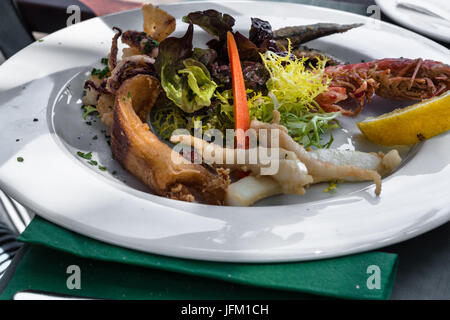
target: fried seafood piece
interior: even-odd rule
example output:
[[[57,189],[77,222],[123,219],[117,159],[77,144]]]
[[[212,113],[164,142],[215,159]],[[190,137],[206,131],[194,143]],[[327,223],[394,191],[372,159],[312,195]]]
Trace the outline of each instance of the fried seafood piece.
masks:
[[[113,122],[113,112],[115,100],[115,96],[111,94],[107,93],[103,93],[105,94],[100,94],[100,95],[97,102],[97,110],[98,110],[101,121],[108,126],[111,127]]]
[[[122,49],[122,59],[123,59],[136,55],[140,55],[142,54],[140,50],[135,47],[126,47]]]
[[[117,32],[116,33],[112,39],[112,43],[109,56],[108,59],[108,64],[109,70],[113,70],[116,66],[117,65],[118,41],[119,37],[123,34],[121,29],[117,27],[113,27],[113,31]]]
[[[144,24],[143,26],[144,32],[148,35],[153,39],[160,42],[167,38],[175,29],[176,25],[176,19],[171,15],[165,11],[161,9],[150,4],[145,4],[142,8]]]
[[[176,26],[176,22],[175,18],[163,10],[150,4],[142,6],[142,10],[144,22],[144,27],[143,25],[144,32],[140,31],[130,30],[123,33],[121,39],[123,43],[129,46],[123,49],[122,59],[135,55],[145,54],[151,57],[156,57],[158,54],[159,48],[158,50],[159,43],[169,36],[174,31]]]
[[[286,194],[296,194],[301,195],[305,194],[305,187],[314,181],[313,180],[304,164],[298,159],[295,153],[279,148],[277,158],[265,158],[260,155],[269,155],[269,150],[260,146],[256,149],[251,149],[243,150],[224,148],[218,145],[190,135],[175,135],[170,138],[172,143],[180,143],[194,147],[196,152],[203,158],[203,161],[214,166],[219,166],[233,170],[238,169],[245,172],[250,171],[253,175],[260,176],[262,173],[271,178],[279,183],[279,190]],[[272,165],[273,170],[264,173],[263,169],[268,169]],[[241,162],[239,160],[239,152],[242,152]],[[255,157],[251,161],[251,152]],[[274,166],[276,160],[276,165]]]
[[[254,119],[251,123],[251,128],[258,130],[265,129],[269,131],[276,129],[279,130],[279,144],[281,148],[294,152],[299,160],[304,163],[313,179],[313,183],[341,180],[357,181],[372,180],[376,186],[375,192],[378,196],[381,191],[381,174],[385,174],[395,169],[400,164],[401,159],[397,151],[393,150],[384,156],[381,152],[378,155],[372,154],[380,158],[376,165],[366,166],[368,160],[356,154],[356,161],[349,159],[349,155],[344,155],[328,154],[313,152],[308,152],[299,144],[290,137],[285,127],[275,123],[264,123]]]
[[[338,166],[357,166],[360,168],[370,170],[374,170],[383,176],[390,173],[400,165],[401,159],[397,150],[390,150],[387,154],[370,152],[370,153],[351,150],[327,149],[316,149],[307,153],[318,160],[331,163]]]
[[[106,90],[110,93],[115,94],[117,90],[126,79],[131,78],[139,74],[156,75],[153,65],[156,59],[150,57],[146,55],[135,55],[122,59],[111,72],[111,75],[107,78],[106,83]]]
[[[147,75],[138,75],[132,78],[125,80],[116,93],[111,134],[111,146],[114,157],[123,167],[152,189],[157,194],[174,199],[189,201],[199,200],[211,204],[222,204],[224,200],[229,181],[227,171],[219,169],[214,173],[200,165],[191,163],[160,140],[150,131],[149,127],[145,122],[151,109],[161,92],[160,82],[155,78]]]
[[[276,195],[282,194],[282,190],[279,183],[269,176],[257,176],[249,175],[235,182],[231,183],[228,188],[225,203],[231,206],[249,206],[260,200]]]
[[[258,176],[250,175],[230,184],[228,188],[225,203],[232,206],[249,206],[260,200],[271,196],[278,195],[283,193],[282,184],[270,176]],[[357,163],[367,169],[375,169],[381,174],[390,172],[397,167],[401,160],[398,155],[395,149],[384,156],[371,153],[366,153],[355,151],[347,151],[324,149],[320,149],[309,153],[314,157],[322,161],[329,161],[336,165],[351,165]],[[296,177],[288,177],[293,180]]]
[[[331,23],[317,23],[317,24],[298,26],[292,26],[286,27],[273,31],[274,38],[277,42],[279,44],[287,48],[288,44],[287,38],[291,40],[291,45],[296,46],[315,39],[337,33],[342,33],[355,28],[362,26],[363,24],[358,23],[354,24],[343,25]]]
[[[118,39],[122,33],[121,29],[114,27],[116,33],[112,40],[111,50],[108,59],[108,66],[109,70],[104,79],[100,79],[97,75],[91,75],[86,79],[84,87],[86,93],[83,99],[83,105],[98,105],[102,96],[105,101],[101,101],[109,108],[111,104],[109,102],[110,98],[125,80],[139,74],[156,75],[153,65],[155,61],[154,58],[142,53],[137,49],[133,47],[128,48],[124,48],[124,54],[121,61],[117,63],[117,54],[118,50],[117,43]],[[105,123],[110,126],[112,121],[108,116]],[[157,54],[157,47],[154,47],[150,53]],[[106,108],[103,112],[99,110],[101,114],[108,111]],[[123,35],[127,34],[126,31]]]

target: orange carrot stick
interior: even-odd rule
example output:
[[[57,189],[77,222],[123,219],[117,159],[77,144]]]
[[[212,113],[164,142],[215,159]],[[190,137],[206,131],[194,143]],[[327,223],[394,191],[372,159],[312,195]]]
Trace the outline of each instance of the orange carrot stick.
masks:
[[[232,33],[228,31],[227,36],[227,43],[229,60],[230,60],[232,84],[234,101],[234,108],[235,124],[237,148],[244,148],[248,147],[248,142],[245,136],[245,131],[249,129],[250,125],[249,112],[246,91],[243,74],[236,42]]]

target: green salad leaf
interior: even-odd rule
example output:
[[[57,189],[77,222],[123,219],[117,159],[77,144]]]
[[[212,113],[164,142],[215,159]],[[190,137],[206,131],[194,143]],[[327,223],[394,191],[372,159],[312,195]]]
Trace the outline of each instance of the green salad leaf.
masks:
[[[259,120],[263,122],[270,122],[273,117],[273,111],[278,110],[280,114],[280,124],[286,127],[290,136],[296,141],[306,147],[329,148],[333,140],[332,130],[339,127],[339,123],[336,119],[340,116],[340,112],[335,112],[329,113],[325,112],[319,108],[314,110],[303,108],[301,104],[296,105],[289,102],[287,109],[283,104],[283,100],[277,101],[276,96],[270,93],[267,97],[260,94],[254,94],[248,99],[250,114],[250,118]],[[329,139],[325,142],[322,141],[325,134],[329,134]]]
[[[191,113],[211,104],[211,99],[217,87],[214,81],[211,80],[209,72],[205,66],[200,62],[193,59],[187,59],[183,61],[185,68],[178,71],[178,74],[184,75],[185,77],[182,87],[182,103],[179,107],[183,109],[184,112]]]
[[[217,52],[213,49],[194,48],[193,50],[193,54],[192,58],[202,63],[206,66],[210,65],[216,60],[217,56]]]
[[[227,102],[223,105],[218,105],[213,108],[208,108],[200,113],[190,114],[184,112],[173,104],[166,106],[159,106],[152,108],[150,119],[151,124],[153,128],[163,140],[168,140],[176,129],[188,129],[193,135],[195,130],[201,130],[203,134],[210,129],[217,129],[224,133],[225,133],[226,129],[233,129],[234,127],[233,106]]]
[[[172,100],[177,106],[182,106],[182,77],[178,74],[178,70],[184,68],[182,61],[192,55],[193,45],[192,47],[193,31],[193,25],[190,24],[184,36],[180,38],[170,37],[161,42],[159,49],[159,53],[155,62],[155,67],[160,77],[162,86],[168,98]]]
[[[205,107],[211,105],[211,99],[217,87],[216,83],[211,80],[209,72],[205,66],[200,62],[190,58],[183,61],[184,68],[177,71],[177,73],[172,72],[171,68],[163,68],[161,76],[161,83],[166,93],[167,97],[175,103],[179,108],[188,113],[192,113]]]
[[[338,128],[339,124],[336,119],[340,114],[340,112],[329,113],[321,112],[302,112],[304,113],[300,116],[290,113],[285,113],[281,115],[280,121],[288,130],[289,135],[294,138],[294,140],[306,147],[314,146],[318,148],[329,148],[333,141],[332,130]],[[330,136],[327,142],[322,143],[322,136],[327,133]]]
[[[234,117],[234,109],[232,99],[233,99],[232,90],[227,90],[220,93],[217,90],[214,95],[215,99],[215,106],[212,108],[208,108],[207,112],[205,113],[193,116],[192,119],[193,129],[201,129],[204,134],[211,129],[216,129],[220,131],[225,134],[227,129],[234,129],[235,124]]]
[[[167,140],[171,137],[172,133],[177,129],[187,128],[188,122],[187,118],[184,112],[179,108],[173,104],[169,104],[168,106],[157,106],[151,109],[150,120],[151,124],[156,131],[162,139]]]
[[[169,66],[162,68],[161,74],[160,76],[161,80],[161,84],[168,98],[174,102],[176,106],[180,107],[183,105],[182,96],[182,77],[177,74],[176,70]]]
[[[194,25],[190,24],[184,36],[180,38],[174,37],[170,37],[161,42],[159,48],[159,52],[155,62],[155,67],[158,73],[161,74],[164,67],[174,73],[179,69],[183,67],[182,61],[192,56],[193,47],[192,43],[193,37],[193,26]]]

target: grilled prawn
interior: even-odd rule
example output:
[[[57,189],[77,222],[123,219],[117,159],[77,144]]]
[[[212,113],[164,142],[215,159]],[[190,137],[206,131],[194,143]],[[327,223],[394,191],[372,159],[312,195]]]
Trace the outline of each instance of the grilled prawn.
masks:
[[[316,100],[325,111],[341,111],[345,116],[357,115],[362,109],[365,102],[370,100],[374,94],[385,98],[413,100],[421,100],[431,98],[445,92],[450,89],[450,66],[440,62],[430,60],[401,58],[397,59],[391,59],[390,58],[363,63],[344,65],[326,67],[324,75],[332,80],[329,84],[329,90],[319,95]],[[336,104],[349,98],[354,99],[358,105],[355,111],[344,109]]]

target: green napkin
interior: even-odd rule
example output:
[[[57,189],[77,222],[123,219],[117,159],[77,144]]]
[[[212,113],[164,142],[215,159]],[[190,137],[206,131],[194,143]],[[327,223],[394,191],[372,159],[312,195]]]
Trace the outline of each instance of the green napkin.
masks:
[[[308,294],[330,297],[357,299],[386,299],[390,296],[397,269],[397,255],[379,252],[371,252],[332,259],[304,262],[261,264],[222,263],[181,259],[145,253],[110,245],[75,233],[53,224],[36,216],[18,240],[33,244],[19,265],[13,278],[0,298],[9,300],[16,291],[29,289],[91,297],[117,299],[250,299],[303,298]],[[67,275],[66,270],[69,265],[79,265],[82,273],[82,290],[68,290],[66,284]],[[367,282],[372,273],[369,267],[374,265],[380,268],[380,288],[368,289]]]

